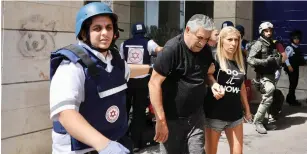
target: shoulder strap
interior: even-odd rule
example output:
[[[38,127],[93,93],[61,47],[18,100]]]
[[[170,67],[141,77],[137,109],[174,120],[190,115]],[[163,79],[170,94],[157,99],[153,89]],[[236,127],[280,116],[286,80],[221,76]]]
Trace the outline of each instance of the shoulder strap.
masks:
[[[80,58],[79,60],[87,67],[90,74],[93,75],[97,75],[99,73],[98,68],[97,68],[95,63],[94,62],[84,50],[83,48],[73,44],[67,46],[62,48],[63,49],[69,50],[70,51],[76,55],[76,56]],[[65,55],[65,53],[62,54]]]
[[[121,70],[125,69],[124,60],[122,60],[118,50],[118,48],[117,48],[111,47],[113,48],[110,48],[111,53],[113,57],[112,61],[111,59],[111,63],[113,66],[117,65]],[[117,63],[119,60],[120,62],[119,64]]]

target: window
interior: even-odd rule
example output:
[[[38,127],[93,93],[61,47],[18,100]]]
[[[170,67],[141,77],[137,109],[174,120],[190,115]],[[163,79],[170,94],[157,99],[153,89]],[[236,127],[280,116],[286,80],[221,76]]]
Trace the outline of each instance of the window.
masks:
[[[185,2],[183,1],[145,1],[144,5],[144,14],[145,22],[144,22],[147,28],[148,36],[149,37],[156,41],[158,44],[163,46],[168,40],[175,36],[179,34],[183,31],[185,25],[184,20],[185,10],[184,5],[185,7]]]

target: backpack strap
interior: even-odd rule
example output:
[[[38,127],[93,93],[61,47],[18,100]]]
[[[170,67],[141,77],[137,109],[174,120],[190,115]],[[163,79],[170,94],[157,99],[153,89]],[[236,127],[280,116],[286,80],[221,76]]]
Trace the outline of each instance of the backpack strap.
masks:
[[[65,49],[63,51],[67,50],[70,51],[78,57],[78,59],[74,62],[78,62],[85,65],[88,69],[88,72],[92,75],[96,76],[99,72],[98,68],[97,68],[95,63],[84,50],[83,48],[77,45],[72,44],[67,46],[66,46],[61,49]],[[61,52],[62,51],[60,50],[61,54],[67,57],[69,57],[66,55],[70,53],[65,52]]]

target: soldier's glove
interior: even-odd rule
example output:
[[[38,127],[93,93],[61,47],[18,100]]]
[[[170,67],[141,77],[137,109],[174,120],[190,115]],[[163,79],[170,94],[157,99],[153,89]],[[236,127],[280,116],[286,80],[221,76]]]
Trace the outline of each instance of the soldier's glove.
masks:
[[[121,144],[117,142],[113,141],[110,141],[106,148],[105,148],[100,151],[99,150],[99,154],[128,154],[131,152]]]
[[[268,62],[268,66],[266,67],[273,68],[277,68],[278,66],[276,59],[273,55],[270,55],[267,59]]]

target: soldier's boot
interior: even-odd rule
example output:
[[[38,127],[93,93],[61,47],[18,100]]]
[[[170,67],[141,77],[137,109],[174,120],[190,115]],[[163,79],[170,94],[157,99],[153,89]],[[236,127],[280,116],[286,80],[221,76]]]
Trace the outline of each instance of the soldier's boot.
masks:
[[[254,118],[254,122],[256,131],[261,134],[267,134],[267,130],[265,128],[263,124],[263,122],[267,109],[267,107],[265,105],[261,104],[260,104],[258,108],[257,112]]]
[[[260,134],[267,134],[267,131],[262,123],[257,122],[256,124],[255,122],[255,127],[256,131]]]

